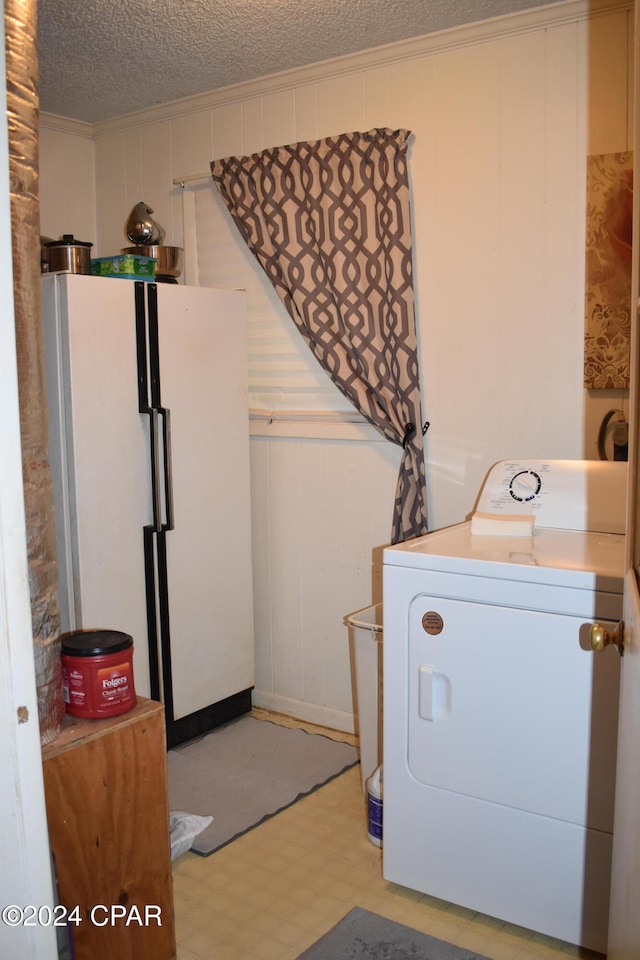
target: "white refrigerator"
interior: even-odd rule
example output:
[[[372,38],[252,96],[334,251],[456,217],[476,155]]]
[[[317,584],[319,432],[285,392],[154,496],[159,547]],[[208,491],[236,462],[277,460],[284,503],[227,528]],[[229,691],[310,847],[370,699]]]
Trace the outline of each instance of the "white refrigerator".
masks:
[[[43,276],[43,311],[51,465],[54,487],[62,631],[97,629],[121,630],[133,636],[136,692],[165,702],[168,746],[184,742],[250,709],[254,667],[245,301],[244,292],[59,273]]]

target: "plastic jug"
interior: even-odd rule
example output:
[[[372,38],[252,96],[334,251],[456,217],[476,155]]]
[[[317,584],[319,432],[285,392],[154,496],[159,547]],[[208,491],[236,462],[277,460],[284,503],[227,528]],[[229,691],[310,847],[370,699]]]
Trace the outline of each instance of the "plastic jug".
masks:
[[[383,788],[383,768],[381,764],[367,780],[367,828],[369,840],[378,847],[382,846],[383,808],[382,794]]]

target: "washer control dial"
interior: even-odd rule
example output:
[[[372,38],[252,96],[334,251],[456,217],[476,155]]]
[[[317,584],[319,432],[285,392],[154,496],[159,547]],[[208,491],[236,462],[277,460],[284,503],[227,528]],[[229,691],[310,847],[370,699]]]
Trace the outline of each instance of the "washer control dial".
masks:
[[[518,502],[527,502],[533,500],[540,491],[542,484],[541,478],[539,474],[532,470],[521,470],[512,477],[509,483],[509,492],[511,497]]]

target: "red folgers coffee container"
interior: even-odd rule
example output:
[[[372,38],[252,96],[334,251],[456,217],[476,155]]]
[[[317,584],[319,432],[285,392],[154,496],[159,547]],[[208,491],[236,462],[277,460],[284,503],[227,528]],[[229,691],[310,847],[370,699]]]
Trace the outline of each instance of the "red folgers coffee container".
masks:
[[[61,656],[63,679],[63,688],[66,712],[72,716],[91,719],[96,719],[115,716],[131,710],[136,704],[132,657],[133,653],[133,641],[131,636],[122,632],[103,630],[88,630],[62,636]]]

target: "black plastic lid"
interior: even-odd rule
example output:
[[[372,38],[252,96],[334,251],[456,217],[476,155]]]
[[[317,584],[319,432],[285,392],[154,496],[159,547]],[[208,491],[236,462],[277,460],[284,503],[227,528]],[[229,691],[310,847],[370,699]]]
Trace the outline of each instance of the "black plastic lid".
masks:
[[[48,241],[44,244],[46,248],[70,246],[74,246],[91,248],[94,245],[90,242],[86,242],[75,239],[73,234],[64,234],[60,239]]]
[[[106,630],[88,630],[69,634],[62,637],[62,643],[61,650],[64,655],[81,657],[102,656],[122,651],[132,646],[133,640],[131,636],[123,632]]]

